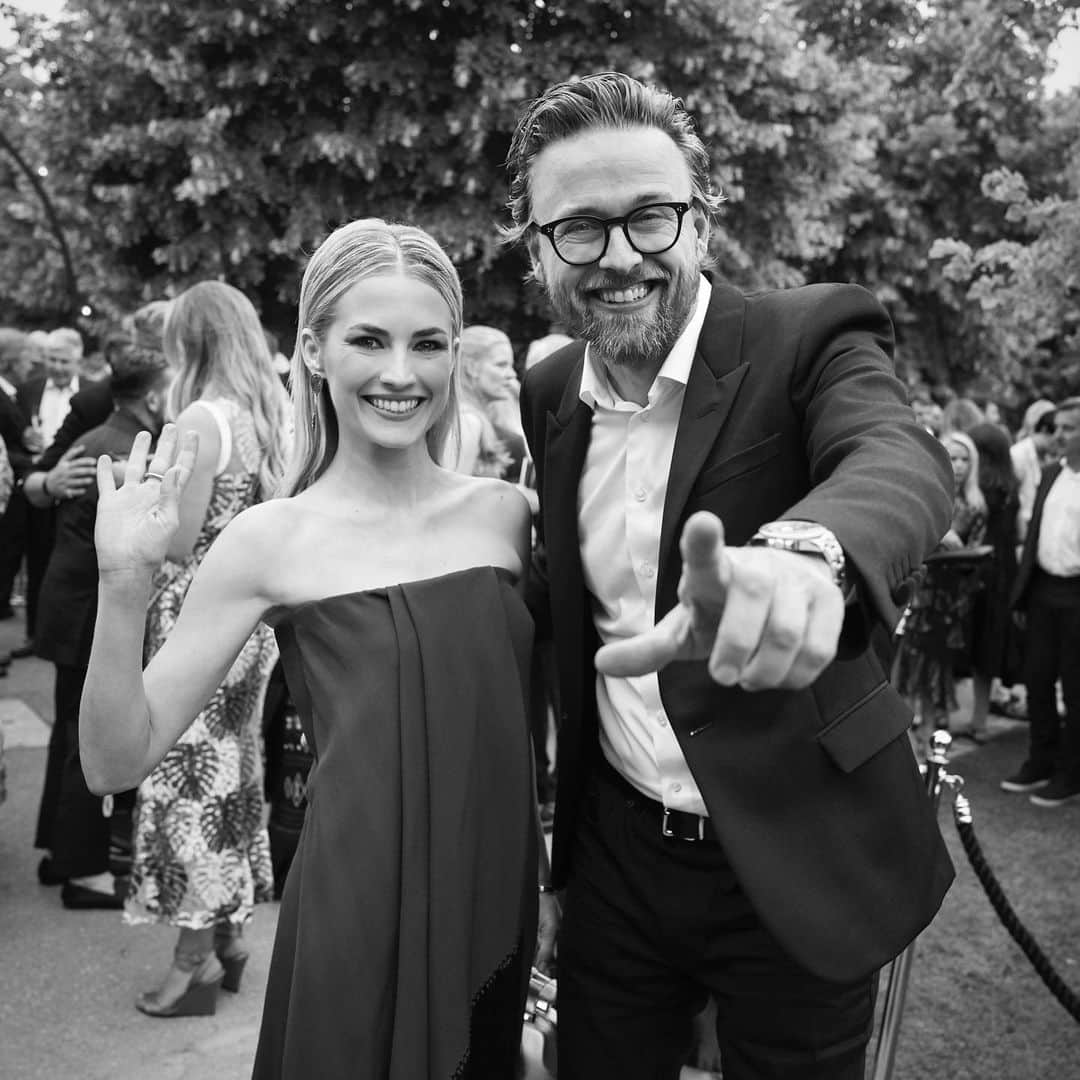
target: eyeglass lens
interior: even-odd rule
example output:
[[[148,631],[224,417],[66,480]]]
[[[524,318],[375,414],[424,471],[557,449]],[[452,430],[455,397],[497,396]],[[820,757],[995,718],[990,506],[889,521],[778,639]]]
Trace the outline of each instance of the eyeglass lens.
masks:
[[[662,252],[673,246],[679,235],[682,214],[670,206],[655,205],[640,208],[626,218],[625,231],[633,247],[642,254],[653,254]],[[551,239],[559,254],[569,262],[584,264],[600,258],[606,246],[610,225],[590,216],[563,220],[553,231]]]

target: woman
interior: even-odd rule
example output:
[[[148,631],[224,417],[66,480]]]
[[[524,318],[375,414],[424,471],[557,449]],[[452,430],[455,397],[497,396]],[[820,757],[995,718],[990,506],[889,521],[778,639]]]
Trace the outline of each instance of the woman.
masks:
[[[994,679],[1006,674],[1009,646],[1015,647],[1009,600],[1017,569],[1018,483],[1011,459],[1009,437],[998,425],[987,423],[972,427],[968,433],[978,456],[978,483],[987,510],[982,542],[992,547],[992,557],[983,579],[983,587],[974,598],[972,616],[971,667],[973,683],[973,705],[969,725],[956,733],[978,742],[985,742],[991,690]]]
[[[977,558],[955,557],[968,550],[974,554],[983,544],[986,528],[986,501],[979,486],[979,454],[969,435],[953,430],[940,438],[950,456],[954,478],[954,503],[952,521],[935,554],[947,557],[927,559],[921,582],[907,612],[893,670],[894,685],[911,699],[917,712],[916,728],[926,722],[926,730],[947,726],[949,713],[958,707],[955,691],[955,669],[969,667],[972,603],[982,583]]]
[[[505,332],[489,326],[472,325],[464,328],[461,337],[461,389],[460,445],[457,462],[458,471],[476,476],[494,476],[516,482],[520,479],[521,465],[527,451],[518,413],[519,384],[514,370],[512,345]]]
[[[457,275],[442,249],[421,230],[369,219],[340,227],[317,249],[303,276],[292,378],[297,439],[282,498],[251,508],[226,528],[204,561],[171,636],[144,672],[138,669],[138,612],[152,568],[166,550],[195,450],[188,439],[175,460],[176,432],[168,429],[147,469],[145,443],[131,459],[121,488],[103,493],[98,540],[104,575],[98,638],[84,702],[84,763],[91,785],[105,791],[131,782],[169,750],[261,620],[275,625],[293,697],[316,756],[302,838],[285,885],[254,1076],[385,1077],[392,1079],[513,1076],[541,882],[538,966],[550,960],[557,915],[532,797],[524,689],[532,630],[520,593],[529,545],[529,507],[510,484],[457,474],[437,464],[455,420],[462,303]]]
[[[169,1016],[212,1011],[213,999],[195,988],[218,981],[237,991],[246,956],[238,937],[255,904],[272,896],[272,876],[268,840],[262,816],[261,701],[277,653],[271,629],[261,625],[243,642],[236,663],[220,671],[187,730],[138,787],[130,893],[124,909],[127,922],[159,922],[179,929],[172,965],[159,987],[138,997],[136,1007],[152,1016]],[[288,402],[276,375],[256,311],[244,294],[222,282],[208,281],[189,288],[171,303],[164,326],[164,352],[176,372],[166,405],[180,432],[198,437],[198,451],[177,509],[178,519],[150,587],[143,658],[148,663],[169,638],[199,565],[226,525],[243,510],[271,496],[282,473],[288,439]]]
[[[941,544],[948,550],[958,550],[965,547],[975,547],[982,544],[986,532],[987,504],[979,484],[980,463],[978,450],[969,435],[959,431],[951,431],[944,435],[941,440],[949,454],[954,476],[954,502],[952,523]]]

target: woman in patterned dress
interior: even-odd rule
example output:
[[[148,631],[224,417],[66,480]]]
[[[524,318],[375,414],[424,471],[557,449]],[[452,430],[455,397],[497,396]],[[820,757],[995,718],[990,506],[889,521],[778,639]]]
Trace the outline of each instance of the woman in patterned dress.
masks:
[[[198,971],[201,982],[214,976],[222,964],[226,988],[237,990],[246,954],[237,940],[254,904],[272,897],[272,877],[268,838],[263,820],[260,726],[262,700],[277,653],[271,628],[261,624],[247,641],[210,701],[175,745],[138,788],[131,887],[124,911],[128,923],[160,922],[180,929],[172,965],[158,989],[139,995],[135,1005],[149,1015],[172,1016]],[[155,576],[146,623],[143,664],[148,663],[170,634],[197,568],[216,537],[239,512],[270,496],[279,480],[288,447],[288,400],[276,374],[256,311],[244,294],[222,282],[208,281],[193,286],[174,300],[166,325],[164,348],[178,373],[170,391],[169,409],[180,431],[198,434],[198,455],[179,507],[179,526],[169,545],[167,558]]]

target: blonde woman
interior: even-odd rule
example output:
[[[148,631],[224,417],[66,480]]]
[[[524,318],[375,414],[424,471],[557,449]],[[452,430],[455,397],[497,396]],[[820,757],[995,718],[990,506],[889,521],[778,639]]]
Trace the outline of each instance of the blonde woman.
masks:
[[[959,431],[952,431],[942,436],[941,440],[949,454],[954,476],[954,506],[951,526],[942,541],[942,545],[949,550],[978,546],[982,543],[986,532],[987,507],[985,498],[979,484],[979,456],[977,448],[969,435]]]
[[[297,342],[292,362],[296,450],[279,497],[235,518],[203,561],[172,634],[143,673],[138,663],[138,604],[151,568],[175,535],[176,510],[193,482],[194,447],[168,428],[151,459],[145,442],[133,453],[121,488],[104,479],[97,541],[103,576],[101,611],[82,711],[82,759],[92,789],[122,789],[168,754],[258,626],[274,625],[290,689],[314,755],[304,830],[284,888],[254,1073],[257,1080],[287,1077],[485,1078],[514,1076],[530,960],[548,965],[558,918],[533,797],[524,691],[532,633],[522,594],[529,553],[530,510],[516,489],[503,481],[462,475],[438,464],[455,421],[462,300],[457,274],[443,250],[420,229],[369,219],[341,226],[314,253],[301,283]],[[219,975],[212,962],[196,972],[192,990],[212,1000]]]
[[[268,838],[264,827],[260,738],[261,702],[277,652],[271,629],[261,625],[246,639],[234,664],[221,671],[212,695],[176,744],[138,786],[131,887],[124,914],[130,923],[158,922],[180,930],[172,965],[159,987],[138,997],[136,1007],[151,1016],[169,1016],[211,1011],[212,999],[196,991],[199,985],[223,980],[227,989],[237,990],[246,956],[238,937],[255,904],[272,896],[272,877]],[[167,409],[181,433],[198,437],[198,451],[178,506],[178,521],[150,587],[143,659],[149,663],[171,634],[193,579],[209,548],[237,514],[273,494],[282,474],[289,443],[288,400],[276,374],[256,310],[240,291],[222,282],[206,281],[189,288],[171,303],[164,327],[164,351],[177,373],[170,389]]]

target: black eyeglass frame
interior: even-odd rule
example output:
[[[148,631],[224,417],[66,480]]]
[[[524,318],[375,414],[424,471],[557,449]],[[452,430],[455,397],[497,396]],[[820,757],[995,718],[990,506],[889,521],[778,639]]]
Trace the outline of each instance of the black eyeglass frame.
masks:
[[[581,214],[572,215],[543,224],[533,223],[533,227],[548,239],[557,257],[567,265],[578,266],[586,266],[603,258],[609,245],[612,226],[619,226],[622,230],[629,246],[639,254],[648,255],[660,254],[671,249],[679,240],[685,215],[691,210],[692,204],[684,202],[657,202],[639,206],[625,215],[604,219]],[[568,221],[584,220],[597,223],[603,230],[604,237],[603,246],[596,256],[583,262],[574,262],[568,259],[560,252],[553,235],[556,228]],[[675,234],[670,244],[656,250],[642,251],[630,236],[629,227],[630,219],[639,213],[657,207],[663,207],[671,209],[676,212],[677,218]]]

